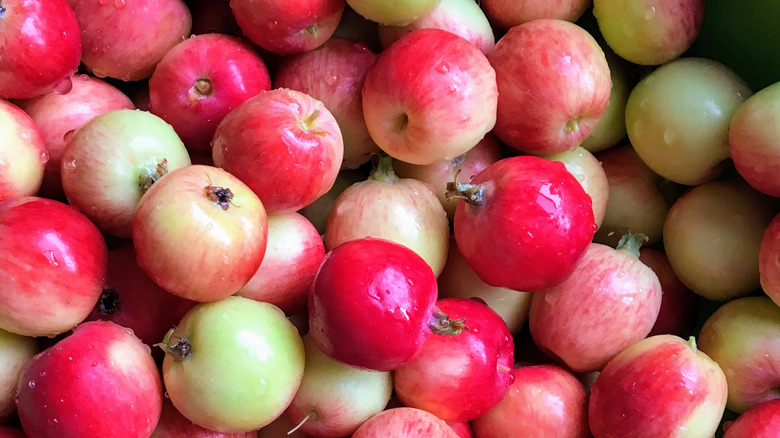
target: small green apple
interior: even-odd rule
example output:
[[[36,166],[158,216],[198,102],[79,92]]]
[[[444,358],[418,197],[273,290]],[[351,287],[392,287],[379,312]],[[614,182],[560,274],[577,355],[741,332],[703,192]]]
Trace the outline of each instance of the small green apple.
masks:
[[[221,300],[197,305],[184,316],[176,328],[170,331],[159,346],[167,353],[163,362],[163,377],[167,392],[174,406],[188,419],[204,428],[225,433],[245,432],[259,429],[277,418],[290,404],[301,382],[304,368],[304,345],[297,330],[280,309],[273,305],[237,296],[231,296]]]

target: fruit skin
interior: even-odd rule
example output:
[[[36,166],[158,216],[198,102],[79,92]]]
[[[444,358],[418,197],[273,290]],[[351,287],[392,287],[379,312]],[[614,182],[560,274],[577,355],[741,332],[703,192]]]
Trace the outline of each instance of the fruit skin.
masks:
[[[463,38],[442,29],[428,28],[413,31],[403,36],[379,54],[375,63],[368,73],[362,91],[363,113],[369,133],[379,147],[392,157],[413,164],[424,165],[446,159],[452,159],[468,151],[494,127],[498,95],[495,72],[484,54],[475,46]]]
[[[164,398],[161,417],[155,429],[150,438],[256,438],[258,434],[254,431],[234,433],[225,433],[213,431],[200,427],[189,420],[176,410],[169,398]]]
[[[465,318],[467,329],[456,336],[433,336],[426,340],[420,353],[413,361],[395,370],[393,381],[396,397],[406,406],[423,409],[446,421],[455,422],[471,421],[483,414],[500,402],[513,380],[514,346],[511,333],[499,315],[482,302],[466,298],[446,298],[436,301],[437,308],[453,319]]]
[[[743,413],[762,402],[780,398],[777,384],[780,374],[774,365],[780,356],[780,348],[776,340],[780,337],[780,309],[767,296],[749,296],[728,301],[715,310],[704,322],[699,333],[698,341],[699,349],[718,363],[726,375],[728,383],[728,409],[738,414]]]
[[[367,180],[354,183],[342,192],[333,203],[327,218],[324,236],[324,242],[327,250],[333,249],[343,242],[365,237],[383,238],[402,244],[413,250],[427,262],[437,277],[443,269],[448,253],[450,229],[446,213],[430,185],[413,178],[398,178],[392,169],[390,157],[384,156]]]
[[[391,397],[393,389],[392,373],[362,370],[334,361],[320,351],[310,336],[306,335],[303,339],[305,349],[306,363],[302,382],[286,412],[294,424],[300,424],[299,431],[315,436],[345,437],[350,435],[367,419],[385,409]]]
[[[139,202],[132,224],[132,238],[139,265],[154,282],[175,295],[195,301],[215,301],[235,293],[248,282],[261,264],[267,245],[267,215],[262,203],[252,191],[236,177],[222,169],[204,165],[189,165],[167,174],[152,185]],[[229,197],[224,193],[230,191]]]
[[[542,350],[566,364],[574,372],[589,372],[599,370],[624,349],[647,336],[656,321],[662,301],[661,284],[656,274],[638,259],[638,253],[634,253],[628,248],[617,249],[601,244],[591,243],[571,274],[559,284],[534,294],[529,314],[529,328],[534,341]]]
[[[597,20],[602,35],[614,52],[633,63],[643,65],[659,65],[677,58],[690,48],[704,23],[705,0],[682,0],[658,3],[647,0],[593,0],[593,13]]]
[[[39,128],[33,119],[16,105],[0,98],[0,201],[22,196],[32,196],[36,195],[41,186],[49,156],[45,146],[45,140]]]
[[[381,0],[348,0],[347,3],[353,10],[370,21],[386,25],[394,25],[403,26],[411,23],[432,10],[440,3],[440,0],[397,0],[388,2]]]
[[[249,98],[271,88],[271,80],[265,63],[252,46],[242,40],[226,35],[212,33],[192,36],[173,47],[160,61],[149,79],[149,110],[171,125],[189,150],[210,152],[210,144],[218,124],[231,110]]]
[[[399,407],[386,410],[366,420],[353,434],[351,438],[433,438],[458,438],[457,434],[445,421],[426,411],[408,407]]]
[[[321,101],[332,114],[336,120],[342,133],[344,144],[344,154],[341,169],[354,169],[369,161],[372,155],[380,151],[369,134],[364,120],[362,104],[362,90],[368,70],[375,62],[377,54],[364,43],[352,39],[333,37],[316,49],[303,53],[284,57],[277,68],[274,78],[274,87],[294,89],[305,93]]]
[[[393,370],[410,361],[422,350],[424,341],[432,334],[429,324],[434,319],[437,290],[436,279],[429,265],[411,249],[389,240],[374,238],[361,238],[343,243],[327,253],[309,293],[309,320],[310,334],[320,350],[334,360],[359,368],[380,371]]]
[[[780,129],[777,124],[780,119],[780,81],[759,90],[744,101],[737,109],[733,116],[729,125],[729,145],[730,155],[737,171],[751,186],[760,191],[774,197],[780,197],[780,181],[777,177],[776,170],[780,165]]]
[[[780,432],[780,399],[775,399],[757,405],[736,418],[733,422],[725,422],[723,438],[776,438]]]
[[[100,78],[108,77],[125,81],[137,81],[150,78],[157,64],[169,50],[191,34],[192,19],[189,9],[183,0],[97,0],[68,0],[78,20],[84,50],[81,59],[82,64],[94,75]]]
[[[610,361],[598,376],[591,389],[588,411],[591,432],[597,438],[627,437],[648,438],[679,436],[689,438],[710,438],[715,433],[726,404],[727,385],[724,373],[718,365],[704,353],[696,350],[693,338],[687,342],[674,335],[658,335],[640,341],[627,348]]]
[[[113,437],[122,438],[149,437],[161,415],[163,395],[160,375],[148,348],[128,329],[109,321],[92,321],[81,324],[68,336],[36,356],[26,365],[18,385],[18,398],[17,405],[22,426],[30,437]]]
[[[495,48],[489,53],[488,58],[495,71],[499,95],[494,133],[508,145],[522,152],[536,155],[557,153],[573,149],[589,136],[606,111],[612,88],[609,67],[603,51],[597,42],[585,29],[568,21],[556,19],[538,19],[513,27],[497,41]]]
[[[253,96],[231,111],[217,127],[212,143],[212,157],[215,166],[220,167],[240,179],[258,195],[269,214],[287,213],[299,210],[323,195],[332,187],[341,166],[344,152],[343,137],[338,123],[322,102],[305,93],[288,89],[277,88]]]
[[[60,177],[60,169],[62,154],[68,138],[82,125],[97,115],[119,109],[135,109],[135,105],[126,94],[115,86],[103,80],[84,74],[76,74],[71,77],[71,89],[66,93],[52,91],[35,98],[16,101],[20,108],[29,114],[41,131],[49,157],[46,165],[39,195],[59,200],[65,200]]]
[[[514,379],[503,399],[491,410],[472,421],[473,428],[476,436],[480,438],[504,438],[510,436],[519,436],[539,438],[585,438],[590,437],[587,418],[587,394],[584,386],[575,375],[563,367],[551,363],[541,365],[518,365],[513,370]]]
[[[21,99],[30,98],[45,94],[54,88],[67,90],[70,75],[77,71],[82,55],[82,41],[76,16],[66,0],[29,1],[25,0],[4,0],[0,6],[0,97],[11,99]]]
[[[230,6],[237,23],[245,36],[255,44],[275,54],[282,55],[305,52],[317,48],[330,38],[338,25],[345,6],[344,0],[229,0]]]
[[[478,276],[489,285],[530,292],[553,286],[569,275],[591,241],[596,229],[591,200],[575,177],[567,170],[563,163],[532,156],[516,156],[500,160],[487,167],[471,180],[471,185],[483,187],[482,204],[472,204],[460,199],[454,217],[454,235],[461,252]]]
[[[17,413],[15,400],[16,388],[25,365],[30,361],[32,357],[40,351],[40,343],[36,338],[14,334],[0,329],[0,424],[11,424],[17,417]],[[5,436],[0,428],[0,438]]]
[[[276,306],[241,297],[231,296],[218,301],[199,304],[192,308],[162,342],[162,347],[166,352],[162,370],[165,386],[173,404],[185,417],[204,428],[220,432],[233,433],[257,430],[276,419],[288,406],[300,385],[304,369],[304,345],[296,328]]]
[[[97,115],[88,121],[70,136],[62,152],[60,167],[60,178],[63,191],[69,203],[87,216],[105,233],[120,237],[129,238],[132,233],[133,218],[140,200],[151,184],[163,175],[192,164],[188,152],[173,128],[159,117],[145,111],[130,109],[119,109]]]
[[[85,216],[63,202],[31,196],[16,198],[0,203],[0,276],[4,279],[0,286],[0,328],[19,334],[30,336],[53,336],[68,331],[85,319],[95,305],[102,290],[107,268],[107,247],[105,239],[96,226]]]

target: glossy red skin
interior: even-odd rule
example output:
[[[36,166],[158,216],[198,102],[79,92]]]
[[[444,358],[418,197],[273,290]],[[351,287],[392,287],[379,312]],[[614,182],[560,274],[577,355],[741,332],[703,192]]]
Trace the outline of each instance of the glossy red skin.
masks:
[[[378,238],[361,238],[343,243],[326,254],[309,295],[309,333],[322,352],[335,360],[357,368],[381,371],[391,371],[413,360],[420,352],[426,339],[431,335],[429,324],[434,314],[437,291],[436,279],[429,265],[412,250],[400,244]]]
[[[529,326],[531,334],[537,345],[552,357],[557,358],[575,372],[587,372],[599,370],[611,359],[625,348],[647,336],[657,318],[662,298],[661,285],[655,273],[629,252],[592,242],[574,270],[564,281],[533,296],[529,316]]]
[[[557,365],[546,364],[541,365],[518,366],[513,370],[514,380],[501,402],[490,411],[472,422],[473,429],[477,438],[502,438],[513,436],[555,438],[586,438],[591,437],[587,419],[587,395],[584,385],[569,371]]]
[[[591,432],[598,438],[648,438],[686,436],[680,427],[685,427],[691,415],[698,408],[715,399],[718,406],[713,406],[711,416],[720,415],[725,406],[726,380],[717,365],[702,356],[680,338],[669,335],[660,335],[649,339],[660,338],[654,341],[643,340],[644,346],[618,356],[603,369],[592,386],[588,406],[588,415]]]
[[[605,112],[608,105],[611,91],[611,79],[607,62],[602,49],[589,33],[580,27],[568,21],[556,19],[537,19],[514,27],[498,40],[494,49],[487,56],[495,70],[499,94],[496,123],[494,132],[502,141],[523,152],[534,154],[552,154],[573,149],[589,136]],[[579,117],[577,130],[566,129],[567,122]]]
[[[332,38],[317,49],[303,53],[284,57],[275,73],[274,84],[275,88],[289,88],[303,92],[323,102],[339,123],[344,139],[344,159],[341,168],[356,168],[369,161],[372,153],[380,151],[368,132],[363,115],[361,93],[367,72],[376,60],[376,54],[365,43],[343,38]]]
[[[32,118],[14,103],[0,99],[0,129],[2,133],[0,149],[0,190],[0,201],[21,196],[29,196],[36,195],[40,188],[49,154],[46,150],[45,141],[40,129]]]
[[[171,124],[189,150],[210,151],[210,143],[219,122],[234,108],[249,98],[272,87],[268,70],[263,60],[253,47],[235,37],[215,33],[193,36],[176,45],[161,59],[149,80],[149,110]],[[198,79],[207,79],[211,82],[212,92],[205,95],[193,90]]]
[[[288,315],[305,310],[308,297],[308,292],[326,252],[321,236],[312,223],[298,212],[268,216],[268,239],[266,252],[261,265],[249,281],[236,294],[259,301],[268,302],[277,306]]]
[[[81,32],[82,43],[84,48],[81,61],[94,75],[101,78],[108,77],[126,81],[136,81],[148,78],[152,73],[156,65],[169,50],[190,35],[192,22],[191,15],[185,3],[181,0],[68,0],[76,15]]]
[[[338,174],[343,157],[343,139],[338,124],[329,111],[322,103],[304,93],[286,89],[274,89],[259,94],[247,100],[228,114],[217,127],[212,144],[212,157],[215,165],[223,168],[243,181],[259,196],[269,214],[294,212],[308,205],[330,189]],[[318,111],[318,115],[306,130],[301,123]]]
[[[25,0],[3,0],[0,6],[5,10],[0,16],[0,96],[12,99],[31,98],[61,87],[67,89],[67,78],[78,69],[82,53],[81,38],[76,17],[66,0],[29,1]]]
[[[511,334],[502,318],[483,302],[464,298],[445,298],[437,301],[436,306],[451,319],[465,318],[467,329],[455,336],[433,336],[426,340],[421,353],[411,362],[397,369],[393,378],[395,394],[404,405],[425,410],[447,421],[458,422],[470,421],[487,412],[502,399],[513,379],[514,347]]]
[[[775,438],[780,436],[780,399],[774,399],[757,405],[737,417],[734,421],[724,424],[724,431],[723,438]]]
[[[507,30],[514,26],[536,19],[545,18],[554,18],[573,22],[577,21],[592,3],[588,0],[562,0],[546,1],[524,0],[483,0],[480,4],[486,15],[494,25],[503,30]]]
[[[441,438],[458,438],[456,432],[444,421],[432,414],[422,410],[406,407],[399,407],[385,410],[367,420],[353,433],[352,438]]]
[[[234,294],[250,279],[261,263],[267,247],[267,214],[258,198],[237,178],[222,169],[201,165],[190,165],[170,172],[153,184],[140,201],[133,220],[132,238],[139,266],[160,286],[177,296],[201,302],[215,301]],[[234,195],[225,210],[204,195],[204,189],[213,186],[230,189]]]
[[[762,289],[766,295],[770,297],[775,304],[780,303],[780,260],[777,255],[780,254],[780,214],[774,216],[765,230],[761,242],[759,254],[760,282]]]
[[[473,438],[474,436],[470,422],[446,422],[455,432],[459,438]]]
[[[368,130],[380,148],[392,157],[412,164],[425,165],[447,159],[452,159],[466,153],[495,126],[498,95],[495,71],[482,51],[465,39],[442,29],[427,28],[415,30],[403,36],[380,53],[366,77],[362,92],[363,113]]]
[[[60,178],[60,167],[62,154],[65,147],[67,136],[95,116],[117,109],[135,109],[135,106],[128,96],[116,87],[104,81],[85,74],[76,74],[71,77],[71,88],[67,93],[57,92],[50,92],[32,99],[16,102],[35,122],[43,135],[46,149],[49,154],[49,160],[46,164],[44,176],[39,195],[65,201]]]
[[[95,225],[85,216],[66,204],[53,200],[37,197],[20,197],[0,203],[0,271],[0,278],[4,279],[0,287],[0,318],[2,328],[15,333],[33,336],[51,336],[68,331],[85,318],[93,308],[101,292],[107,269],[107,247],[102,235]]]
[[[596,229],[591,200],[575,177],[567,171],[563,163],[532,156],[516,156],[500,160],[488,166],[471,180],[471,184],[481,184],[484,189],[484,201],[482,205],[471,205],[462,200],[458,202],[453,220],[455,238],[463,256],[481,279],[488,285],[530,292],[550,287],[559,283],[570,274],[590,242]]]
[[[699,296],[681,282],[674,272],[663,250],[648,247],[640,249],[639,260],[653,270],[658,277],[661,284],[662,294],[662,301],[658,316],[655,323],[648,336],[660,334],[671,334],[686,338],[692,334],[696,322],[699,309]]]
[[[230,0],[230,5],[237,23],[247,37],[255,44],[271,52],[281,55],[304,52],[312,50],[321,45],[332,35],[337,27],[346,4],[344,0]],[[313,34],[305,29],[316,25],[316,30]]]
[[[146,346],[126,328],[108,321],[94,321],[80,324],[72,334],[33,358],[25,367],[18,386],[18,413],[23,428],[30,436],[68,438],[113,437],[117,438],[147,436],[151,434],[161,414],[163,394],[160,374]]]
[[[105,288],[118,294],[118,307],[111,306],[108,300],[101,305],[100,301],[95,307],[86,320],[109,320],[132,330],[140,340],[150,346],[162,341],[165,334],[178,323],[187,311],[198,303],[171,294],[156,284],[137,263],[135,250],[131,241],[125,241],[118,246],[109,250],[108,257],[108,267]],[[162,350],[155,348],[153,354],[162,358]]]
[[[162,413],[159,421],[150,438],[256,438],[257,434],[255,431],[240,433],[224,433],[209,430],[197,425],[188,419],[177,410],[172,403],[169,398],[163,398]]]

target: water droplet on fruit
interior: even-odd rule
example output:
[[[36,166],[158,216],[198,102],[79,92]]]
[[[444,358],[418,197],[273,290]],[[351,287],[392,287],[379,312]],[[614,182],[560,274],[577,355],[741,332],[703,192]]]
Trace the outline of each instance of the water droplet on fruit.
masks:
[[[30,389],[34,389],[36,385],[35,381],[34,380],[30,380],[28,383],[28,386]]]
[[[45,377],[47,373],[45,371],[41,371],[40,374],[41,377]]]
[[[332,75],[326,78],[326,83],[331,86],[335,86],[336,85],[338,81],[338,77],[336,75]]]
[[[126,0],[115,0],[114,5],[116,9],[120,10],[125,8],[126,6]]]
[[[677,136],[675,132],[671,129],[668,128],[664,130],[663,137],[664,143],[667,145],[671,145],[676,140]]]
[[[46,149],[39,154],[39,158],[40,162],[44,164],[48,162],[50,158],[50,155],[48,151]]]
[[[168,391],[165,391],[164,393],[164,397],[169,399],[170,397]]]
[[[457,94],[459,90],[459,88],[456,84],[452,84],[449,86],[449,90],[450,94]]]
[[[448,63],[444,62],[442,62],[436,67],[436,71],[442,74],[445,74],[449,72],[450,71],[450,67]]]
[[[92,367],[97,367],[98,363],[97,361],[93,361],[91,364]]]
[[[76,161],[77,160],[73,159],[64,163],[63,168],[64,171],[69,172],[75,172],[76,168]]]
[[[101,6],[105,6],[108,2],[108,0],[98,0],[99,5]]]
[[[410,278],[407,278],[407,283],[410,287],[414,287],[415,285],[414,281]]]
[[[230,320],[230,315],[227,313],[223,313],[222,316],[223,319],[226,320]]]
[[[645,13],[644,17],[646,20],[650,20],[653,19],[656,13],[656,9],[655,6],[651,6]]]
[[[54,250],[45,250],[44,254],[48,262],[53,266],[59,266],[59,261],[57,258]]]
[[[70,140],[73,136],[76,130],[72,129],[68,131],[63,135],[63,141],[66,143],[70,141]]]
[[[558,297],[554,295],[549,293],[545,293],[544,296],[545,302],[546,302],[550,305],[555,305],[557,302],[558,301]]]

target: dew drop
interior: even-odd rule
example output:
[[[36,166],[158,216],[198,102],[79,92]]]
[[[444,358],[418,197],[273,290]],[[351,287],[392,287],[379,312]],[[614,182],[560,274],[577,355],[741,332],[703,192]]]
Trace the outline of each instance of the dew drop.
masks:
[[[124,9],[126,6],[126,0],[115,0],[114,3],[115,8],[119,10]]]
[[[65,143],[69,142],[73,136],[76,130],[72,129],[68,131],[63,135],[63,139]]]
[[[442,62],[436,67],[436,71],[442,74],[445,74],[449,72],[450,71],[450,67],[448,63],[444,62]]]
[[[655,6],[651,6],[645,13],[644,17],[646,20],[650,20],[654,18],[656,14],[656,10]]]
[[[34,380],[30,380],[28,383],[28,386],[30,389],[34,389],[36,385],[35,381]]]
[[[100,6],[104,6],[107,5],[108,1],[109,0],[98,0],[98,2]]]
[[[97,361],[93,361],[91,364],[92,367],[97,367],[98,363]]]
[[[223,319],[226,320],[230,320],[230,314],[226,313],[223,313],[222,316]]]
[[[668,129],[664,130],[663,137],[664,142],[666,145],[670,145],[675,142],[675,141],[677,137],[676,133],[671,129],[666,128]]]
[[[45,250],[44,254],[48,262],[53,266],[59,266],[59,261],[54,250]]]
[[[48,151],[47,150],[43,150],[39,155],[39,159],[42,164],[44,164],[48,162],[50,158],[50,155]]]

